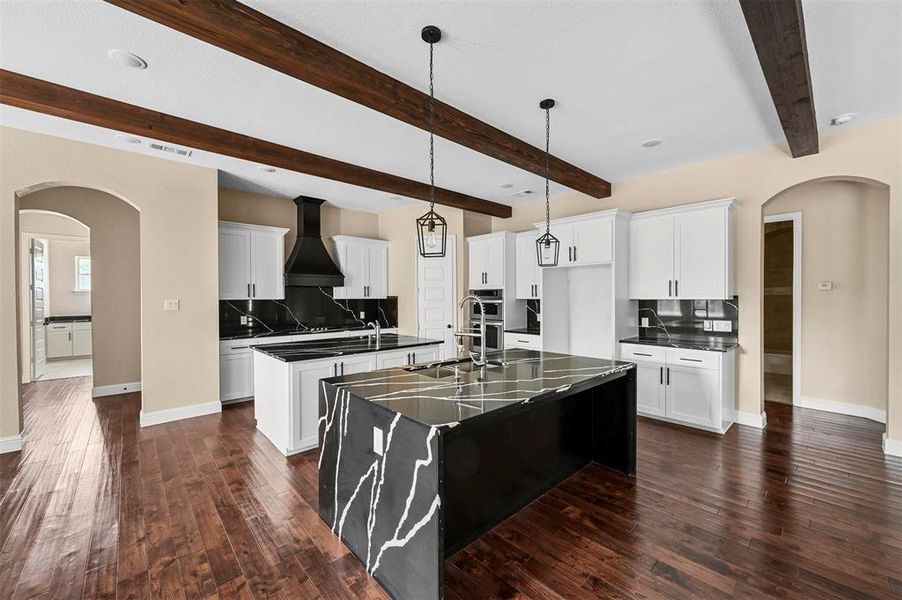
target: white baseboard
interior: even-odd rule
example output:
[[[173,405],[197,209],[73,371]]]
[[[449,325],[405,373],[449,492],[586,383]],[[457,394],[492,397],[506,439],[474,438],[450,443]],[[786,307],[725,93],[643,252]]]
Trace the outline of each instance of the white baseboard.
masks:
[[[894,440],[888,438],[886,432],[883,435],[883,452],[887,455],[902,457],[902,440]]]
[[[886,423],[886,411],[872,407],[802,396],[796,405],[800,407],[853,416],[867,418],[882,423]]]
[[[5,437],[0,439],[0,454],[19,451],[23,449],[26,441],[26,437],[24,433],[20,433],[19,435]]]
[[[158,411],[148,412],[142,410],[140,413],[140,427],[146,427],[164,423],[179,420],[217,413],[221,412],[222,405],[220,401],[215,401]]]
[[[141,391],[141,381],[136,382],[124,383],[93,387],[92,392],[92,398],[128,393]]]
[[[767,423],[766,413],[762,412],[760,414],[740,411],[736,411],[735,416],[735,421],[737,424],[763,429],[766,427]]]

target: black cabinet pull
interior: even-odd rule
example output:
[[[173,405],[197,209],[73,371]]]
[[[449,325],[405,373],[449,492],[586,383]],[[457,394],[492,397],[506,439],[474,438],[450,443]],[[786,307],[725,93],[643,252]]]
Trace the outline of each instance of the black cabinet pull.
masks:
[[[415,364],[416,362],[416,355],[415,353],[416,352],[412,353],[412,364]]]
[[[572,247],[568,247],[568,261],[572,261]]]
[[[638,356],[642,356],[651,357],[652,355],[652,354],[636,352],[633,352],[634,355]]]
[[[668,280],[668,297],[670,297],[673,295],[672,292],[672,280]]]
[[[670,370],[668,366],[667,371],[667,385],[670,385]]]
[[[333,376],[337,376],[337,363],[333,363]]]
[[[678,284],[679,284],[678,280],[675,280],[675,287],[674,285],[675,290],[674,294],[677,298],[679,295],[678,288]]]
[[[252,285],[252,297],[256,297],[256,285],[254,282]]]
[[[660,371],[660,384],[663,384],[664,382],[664,369],[663,367],[659,367]]]
[[[574,263],[577,259],[577,248],[575,245],[573,248],[573,257]]]
[[[249,282],[247,285],[247,296],[250,297],[251,297],[251,285]]]
[[[340,364],[340,372],[343,377],[344,374],[344,364],[342,361]]]

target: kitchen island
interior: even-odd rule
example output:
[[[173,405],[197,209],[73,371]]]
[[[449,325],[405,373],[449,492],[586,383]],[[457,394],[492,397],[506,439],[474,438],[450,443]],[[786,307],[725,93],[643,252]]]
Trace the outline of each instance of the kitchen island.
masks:
[[[254,345],[254,411],[258,429],[286,456],[316,447],[320,380],[329,377],[359,373],[390,367],[432,362],[441,358],[442,341],[394,334],[383,334],[344,338],[322,339],[273,344]]]
[[[394,598],[442,599],[445,559],[591,461],[634,475],[636,452],[635,366],[631,363],[519,349],[490,353],[487,358],[498,364],[480,368],[467,361],[439,366],[398,368],[322,379],[319,404],[319,515]]]

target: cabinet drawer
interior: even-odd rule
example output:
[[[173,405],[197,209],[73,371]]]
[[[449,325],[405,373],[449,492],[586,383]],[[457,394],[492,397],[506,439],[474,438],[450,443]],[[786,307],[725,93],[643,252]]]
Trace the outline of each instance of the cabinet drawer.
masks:
[[[541,350],[542,348],[542,339],[540,335],[523,334],[513,333],[504,333],[504,348],[519,348]]]
[[[72,324],[73,331],[91,332],[92,326],[91,322],[76,322]]]
[[[52,323],[45,326],[48,332],[52,331],[56,331],[69,332],[72,330],[72,323]]]
[[[712,369],[719,369],[721,353],[709,351],[681,349],[667,349],[667,356],[666,358],[668,365]]]
[[[639,344],[633,344],[625,343],[621,345],[621,360],[630,361],[639,361],[661,363],[665,363],[667,349],[663,347]]]

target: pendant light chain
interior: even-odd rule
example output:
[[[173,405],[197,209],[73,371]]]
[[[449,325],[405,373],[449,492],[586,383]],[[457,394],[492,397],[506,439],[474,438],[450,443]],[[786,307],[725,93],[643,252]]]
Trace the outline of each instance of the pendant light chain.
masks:
[[[435,97],[434,74],[434,44],[440,41],[442,36],[441,30],[437,27],[429,25],[423,28],[421,32],[421,37],[423,41],[429,44],[429,101],[428,110],[429,144],[429,211],[416,220],[417,228],[417,237],[420,256],[425,258],[442,257],[446,256],[447,238],[447,222],[442,216],[435,212],[436,192],[435,181]]]
[[[434,165],[434,65],[433,55],[434,53],[434,44],[429,43],[429,89],[430,93],[429,112],[429,123],[430,135],[429,142],[430,146],[429,150],[430,162],[430,210],[434,210],[435,196]]]
[[[550,108],[546,108],[546,131],[545,176],[545,188],[546,210],[546,233],[550,233],[550,211],[549,188],[549,165],[550,143]]]

